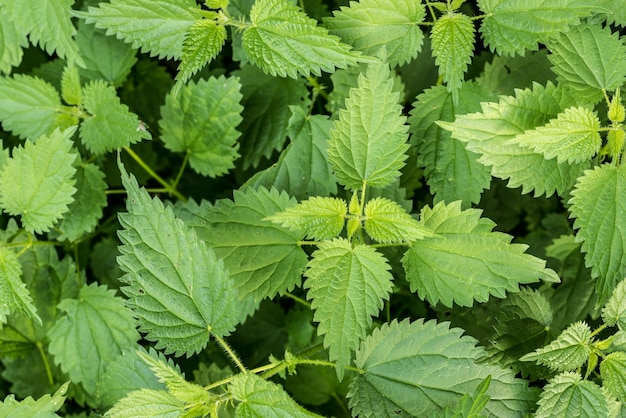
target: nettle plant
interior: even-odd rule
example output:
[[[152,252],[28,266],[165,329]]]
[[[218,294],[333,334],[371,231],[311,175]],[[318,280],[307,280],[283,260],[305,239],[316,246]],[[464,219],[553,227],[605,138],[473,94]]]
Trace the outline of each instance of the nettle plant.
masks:
[[[1,0],[0,120],[4,129],[0,157],[0,324],[2,416],[194,417],[199,416],[357,416],[510,417],[623,416],[626,399],[626,187],[623,87],[626,77],[626,47],[619,31],[626,23],[624,0],[482,0],[476,1],[367,0],[344,2],[317,0],[108,0]]]

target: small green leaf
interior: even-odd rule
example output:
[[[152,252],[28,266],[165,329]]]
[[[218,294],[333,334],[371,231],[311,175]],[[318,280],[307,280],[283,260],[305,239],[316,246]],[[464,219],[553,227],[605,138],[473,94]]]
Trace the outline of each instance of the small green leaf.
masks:
[[[535,361],[556,371],[569,371],[574,370],[583,365],[587,360],[591,350],[591,331],[588,325],[583,322],[576,322],[563,331],[557,338],[548,345],[524,356],[519,359],[522,361]]]
[[[397,203],[385,198],[375,198],[368,201],[364,209],[365,218],[364,227],[368,235],[373,239],[382,243],[402,243],[411,242],[434,234],[412,217]]]
[[[76,192],[74,176],[76,170],[72,165],[76,157],[72,149],[73,143],[70,139],[75,131],[74,127],[61,132],[57,129],[51,135],[40,137],[35,144],[28,140],[23,147],[14,148],[12,157],[4,166],[0,174],[0,206],[11,215],[21,215],[24,228],[31,232],[47,232],[64,213],[68,211],[68,206],[74,201],[73,196]]]
[[[538,127],[515,137],[510,143],[531,149],[535,152],[543,154],[546,159],[556,158],[559,164],[572,164],[590,160],[599,150],[602,142],[599,132],[600,128],[600,122],[595,112],[583,107],[571,107],[558,114],[556,118],[549,121],[546,125]]]
[[[65,395],[69,386],[70,382],[66,382],[52,395],[45,395],[41,397],[36,401],[30,396],[23,400],[18,402],[15,398],[15,394],[8,395],[4,400],[0,402],[0,415],[13,418],[44,418],[61,417],[56,412],[62,407],[66,399]]]
[[[78,68],[73,65],[67,65],[63,72],[61,80],[61,96],[66,103],[72,105],[80,105],[82,101],[82,90]]]
[[[393,92],[393,84],[387,64],[370,64],[365,74],[359,76],[358,87],[351,90],[344,109],[340,110],[339,117],[330,133],[328,153],[330,162],[340,183],[352,190],[361,189],[364,183],[375,188],[382,188],[394,182],[400,175],[400,170],[404,165],[408,148],[406,119],[402,114],[398,93]]]
[[[195,21],[186,34],[183,45],[181,61],[176,79],[179,83],[185,83],[196,73],[219,54],[227,37],[226,30],[224,26],[218,24],[213,20],[205,19]]]
[[[236,129],[242,120],[241,115],[243,108],[240,104],[242,96],[240,92],[241,86],[237,77],[222,77],[188,83],[177,95],[170,93],[165,97],[165,105],[161,107],[162,118],[159,122],[161,137],[167,148],[175,152],[186,152],[189,156],[189,164],[197,172],[203,175],[213,177],[221,176],[234,167],[234,160],[239,157],[237,140],[241,134]]]
[[[392,288],[392,277],[389,272],[390,267],[384,257],[372,247],[365,245],[354,245],[342,238],[320,243],[308,265],[304,287],[308,289],[307,298],[312,301],[311,306],[315,311],[314,320],[319,322],[318,335],[324,335],[324,346],[329,348],[329,356],[332,361],[336,361],[338,378],[342,378],[344,371],[343,367],[350,364],[351,352],[356,349],[361,339],[365,337],[372,323],[372,317],[382,309],[384,300],[388,298]]]
[[[425,10],[420,1],[404,0],[362,0],[360,1],[351,1],[348,7],[342,6],[340,11],[333,11],[333,17],[324,19],[324,22],[329,29],[331,34],[339,36],[342,40],[368,55],[375,56],[381,48],[385,48],[387,62],[393,67],[406,63],[415,58],[422,48],[424,34],[419,26],[425,19]]]
[[[303,236],[307,236],[312,239],[320,241],[337,237],[344,227],[347,210],[346,202],[342,199],[336,198],[313,197],[286,209],[286,210],[267,217],[265,219],[281,225]]]
[[[122,350],[134,346],[139,338],[131,311],[125,307],[122,299],[114,295],[114,291],[94,283],[81,287],[78,299],[64,299],[59,306],[62,311],[66,312],[66,316],[61,317],[47,333],[50,340],[49,352],[54,356],[56,364],[60,364],[62,369],[68,373],[74,383],[81,383],[87,393],[94,395],[96,391],[96,384],[104,372],[106,365],[122,353]]]
[[[349,46],[340,42],[338,37],[330,35],[325,28],[317,26],[317,22],[310,18],[287,0],[257,0],[252,7],[250,14],[251,25],[244,30],[242,41],[242,46],[248,58],[266,73],[275,76],[296,78],[300,75],[309,76],[311,73],[319,77],[322,70],[331,73],[337,68],[344,68],[358,63],[360,54],[353,52]]]
[[[481,413],[491,398],[486,394],[491,381],[491,375],[488,375],[483,381],[475,390],[472,395],[466,394],[462,397],[454,409],[449,407],[447,407],[438,414],[433,417],[437,418],[480,418],[482,417]]]
[[[600,365],[600,372],[602,377],[603,387],[607,388],[610,393],[622,402],[626,402],[626,353],[621,351],[617,351],[607,355],[602,361]]]
[[[41,325],[42,321],[38,314],[30,293],[21,279],[22,273],[22,267],[13,251],[5,247],[0,247],[0,300],[3,302],[0,306],[0,325],[7,323],[7,316],[16,313],[22,313],[35,321]]]
[[[129,111],[127,106],[121,103],[115,89],[103,80],[97,80],[86,85],[83,90],[83,101],[85,109],[89,114],[80,126],[80,134],[81,140],[88,150],[95,154],[101,154],[122,148],[138,142],[144,139],[151,139],[150,133],[140,127],[140,121],[136,114]]]
[[[128,193],[127,207],[128,213],[119,213],[119,220],[124,229],[118,232],[123,245],[118,248],[122,255],[118,258],[119,265],[126,274],[120,279],[128,285],[121,289],[128,297],[128,303],[139,320],[140,330],[147,333],[146,339],[157,342],[156,347],[178,356],[198,352],[205,347],[211,333],[219,336],[228,335],[239,321],[237,313],[237,293],[223,264],[198,236],[179,219],[175,217],[171,208],[166,206],[157,198],[152,198],[144,188],[140,188],[134,176],[129,176],[120,164],[123,184]]]
[[[104,414],[104,418],[126,418],[130,417],[137,418],[152,418],[156,417],[171,418],[182,417],[185,411],[185,404],[168,392],[163,390],[145,389],[131,392],[118,402]]]
[[[235,417],[291,417],[295,418],[306,417],[319,417],[319,416],[306,410],[297,404],[284,390],[280,385],[263,379],[255,374],[249,373],[240,373],[233,378],[228,387],[228,389],[237,404],[235,413]]]
[[[602,311],[602,320],[609,326],[613,326],[617,324],[620,330],[626,330],[626,280],[622,280],[617,285],[613,291],[608,301]]]
[[[555,377],[545,386],[538,402],[539,407],[535,414],[535,418],[564,418],[582,416],[593,418],[606,418],[608,416],[608,402],[600,387],[590,381],[582,380],[579,374],[571,372],[565,372]]]

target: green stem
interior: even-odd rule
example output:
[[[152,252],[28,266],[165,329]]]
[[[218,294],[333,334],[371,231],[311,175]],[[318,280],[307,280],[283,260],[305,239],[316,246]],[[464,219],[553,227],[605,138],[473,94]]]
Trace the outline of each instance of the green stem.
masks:
[[[176,189],[178,185],[184,171],[188,163],[190,156],[190,152],[188,151],[185,155],[183,162],[181,166],[173,184],[172,185],[173,188]]]
[[[334,390],[331,394],[332,399],[339,405],[345,417],[350,417],[352,416],[350,412],[343,401],[342,400],[337,394]]]
[[[39,341],[37,341],[36,345],[42,359],[48,380],[49,385],[52,386],[54,385],[54,380],[50,366],[45,352],[42,343]]]
[[[179,192],[166,181],[155,172],[150,166],[143,161],[144,160],[129,147],[124,147],[124,150],[153,178],[162,185],[169,194],[173,195],[184,202],[188,199]]]
[[[212,332],[211,334],[226,353],[230,358],[237,366],[241,372],[246,373],[247,370],[241,361],[238,356],[230,346],[222,338]]]
[[[309,75],[308,77],[307,75],[307,80],[312,87],[313,87],[314,91],[317,91],[319,95],[321,95],[324,99],[328,100],[330,98],[329,97],[324,88],[318,83],[317,79]]]
[[[600,326],[594,331],[590,334],[590,337],[593,337],[597,335],[609,326],[607,324],[603,324]]]
[[[289,292],[287,292],[283,295],[287,297],[288,297],[301,304],[307,307],[307,308],[311,308],[311,304],[305,300]]]

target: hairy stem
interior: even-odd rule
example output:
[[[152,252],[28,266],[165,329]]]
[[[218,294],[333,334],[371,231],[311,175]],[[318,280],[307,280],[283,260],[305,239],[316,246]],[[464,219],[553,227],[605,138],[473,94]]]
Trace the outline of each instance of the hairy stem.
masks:
[[[39,341],[37,341],[36,345],[42,359],[48,380],[49,385],[52,386],[54,385],[54,380],[50,366],[45,352],[42,343]]]
[[[215,334],[211,333],[211,334],[224,351],[229,357],[237,366],[241,372],[247,372],[247,370],[233,349],[228,345],[224,339]]]
[[[177,191],[175,187],[171,185],[161,177],[137,154],[129,147],[124,147],[124,150],[153,178],[162,185],[163,185],[168,194],[173,195],[184,202],[186,202],[187,198]]]

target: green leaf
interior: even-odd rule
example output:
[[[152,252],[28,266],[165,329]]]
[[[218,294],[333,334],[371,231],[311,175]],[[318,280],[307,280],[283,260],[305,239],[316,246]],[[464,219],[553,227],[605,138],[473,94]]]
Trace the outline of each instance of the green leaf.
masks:
[[[29,44],[26,36],[23,32],[19,30],[15,22],[7,15],[3,13],[0,13],[0,72],[7,74],[11,72],[12,68],[17,66],[21,63],[23,56],[23,48]]]
[[[131,43],[133,48],[141,48],[141,52],[149,52],[151,56],[168,59],[170,58],[179,59],[183,52],[183,46],[186,35],[196,20],[200,19],[200,9],[194,0],[113,0],[105,3],[99,3],[97,7],[89,7],[87,12],[74,12],[74,15],[85,19],[87,23],[94,23],[97,28],[106,29],[106,35],[115,35],[126,42]]]
[[[82,101],[82,90],[78,68],[73,65],[66,65],[61,78],[61,94],[63,99],[67,104],[74,105],[80,105]]]
[[[618,33],[612,33],[610,28],[597,25],[579,25],[547,44],[552,54],[547,56],[553,65],[552,69],[558,76],[558,80],[573,91],[582,104],[584,100],[593,102],[601,100],[603,96],[602,90],[613,91],[623,85],[626,77],[626,48]]]
[[[0,299],[3,303],[0,307],[0,325],[7,323],[7,316],[18,312],[23,314],[37,322],[41,325],[42,321],[38,314],[30,294],[25,284],[21,279],[22,273],[22,267],[14,252],[6,247],[0,247]]]
[[[402,114],[398,93],[393,92],[393,81],[390,77],[390,72],[387,64],[370,64],[365,74],[359,76],[357,88],[351,90],[344,109],[340,110],[339,117],[330,133],[328,149],[329,160],[340,183],[352,190],[362,189],[364,183],[375,188],[383,188],[392,183],[398,177],[406,159],[408,127],[404,124],[406,119]]]
[[[491,375],[488,375],[483,381],[475,390],[471,396],[469,393],[463,396],[454,409],[447,407],[435,417],[438,418],[481,418],[480,414],[491,398],[486,393],[489,387],[491,380]]]
[[[443,79],[447,84],[448,91],[451,92],[454,102],[458,103],[458,92],[469,64],[471,63],[475,40],[475,29],[472,21],[467,15],[460,13],[449,13],[442,16],[436,21],[431,31],[432,53],[436,60],[436,64],[439,68],[439,72]]]
[[[512,57],[502,56],[494,56],[491,62],[485,64],[482,74],[476,79],[476,83],[484,88],[491,93],[499,95],[510,95],[514,94],[516,89],[532,87],[533,82],[544,85],[549,81],[555,81],[555,76],[550,67],[550,63],[547,57],[548,52],[545,48],[535,52],[528,52],[523,56],[516,56]]]
[[[602,361],[600,365],[600,369],[603,385],[612,395],[622,402],[626,402],[626,353],[621,351],[617,351],[607,355]]]
[[[60,417],[56,413],[63,405],[66,398],[65,394],[67,391],[70,382],[66,382],[52,395],[45,395],[35,401],[31,396],[19,402],[15,400],[15,394],[8,395],[4,400],[0,402],[0,415],[13,418],[41,418]]]
[[[308,238],[321,241],[337,237],[343,229],[347,212],[347,204],[343,199],[326,197],[312,197],[282,211],[267,217],[265,219],[281,225],[286,228]]]
[[[235,77],[226,78],[222,76],[188,83],[177,95],[171,93],[166,96],[164,105],[161,109],[162,118],[159,122],[161,137],[167,148],[175,152],[184,152],[188,154],[190,166],[197,172],[205,176],[216,177],[224,174],[234,167],[234,160],[239,157],[237,140],[241,134],[236,129],[242,120],[241,115],[243,108],[240,104],[241,98],[239,80]]]
[[[106,418],[126,418],[130,417],[139,418],[152,418],[156,417],[165,418],[177,418],[182,417],[185,410],[185,404],[168,392],[163,390],[145,389],[141,389],[130,393],[114,405],[113,408],[109,409],[104,416]]]
[[[552,159],[556,157],[557,163],[561,164],[565,163],[572,164],[590,160],[600,149],[602,142],[599,132],[600,128],[600,122],[595,112],[583,107],[571,107],[558,114],[556,118],[551,120],[545,125],[517,136],[509,142],[522,147],[531,148],[534,152],[543,154],[546,159]]]
[[[81,140],[88,150],[95,154],[101,154],[125,147],[145,139],[151,139],[150,133],[141,127],[137,115],[129,111],[127,106],[121,103],[114,88],[102,80],[97,80],[86,85],[83,90],[83,101],[85,110],[89,113],[80,126],[80,134]]]
[[[295,418],[304,417],[318,417],[318,415],[310,412],[298,405],[284,390],[280,385],[263,379],[255,374],[249,373],[240,373],[233,378],[228,387],[229,391],[236,402],[238,402],[234,417],[291,417]]]
[[[605,164],[590,170],[585,171],[584,175],[578,179],[570,201],[571,207],[571,215],[575,218],[574,227],[578,229],[576,236],[578,241],[583,241],[582,249],[585,253],[585,261],[587,266],[592,268],[592,276],[597,279],[595,288],[598,295],[597,306],[602,306],[610,296],[618,282],[626,276],[626,170],[623,166],[618,167],[611,165]]]
[[[217,56],[221,50],[227,37],[227,33],[225,27],[216,23],[216,21],[208,19],[196,20],[187,32],[183,45],[181,60],[176,78],[179,83],[185,83],[196,73]]]
[[[73,196],[76,192],[74,176],[76,170],[72,165],[77,155],[72,150],[73,143],[70,139],[75,131],[74,127],[61,132],[57,129],[51,135],[40,137],[35,144],[28,140],[23,147],[14,148],[12,157],[4,166],[0,174],[0,206],[11,215],[21,215],[22,223],[25,229],[31,232],[47,232],[64,213],[68,211],[68,206],[74,201]]]
[[[146,190],[139,187],[134,176],[129,176],[120,164],[123,184],[128,193],[127,207],[128,213],[119,213],[119,220],[124,229],[118,232],[123,245],[118,248],[122,255],[118,258],[119,265],[126,274],[120,279],[128,285],[121,289],[129,297],[127,302],[139,320],[140,331],[147,333],[146,339],[157,342],[156,349],[164,348],[167,354],[173,353],[177,356],[199,352],[205,347],[211,334],[223,336],[231,332],[238,320],[235,310],[237,306],[237,294],[223,264],[198,236],[195,231],[185,226],[183,222],[175,217],[171,208],[166,206],[157,198],[151,198]]]
[[[617,324],[620,330],[626,330],[626,280],[621,280],[616,286],[602,311],[602,320],[609,326],[613,326]]]
[[[291,115],[290,106],[302,106],[304,99],[308,96],[308,92],[302,80],[295,80],[287,78],[278,78],[265,74],[255,67],[247,65],[232,74],[240,78],[242,84],[241,91],[243,98],[241,104],[245,107],[242,114],[243,120],[239,128],[243,134],[241,141],[241,151],[244,169],[258,166],[263,157],[269,158],[274,150],[282,149],[286,136]]]
[[[50,55],[56,54],[62,58],[81,66],[85,65],[78,53],[78,48],[73,39],[76,30],[71,20],[72,5],[75,0],[25,0],[17,2],[10,0],[1,0],[0,4],[3,14],[7,15],[21,33],[29,35],[30,42],[34,45],[40,45]]]
[[[338,37],[330,35],[325,28],[317,26],[317,22],[310,18],[287,0],[257,0],[252,7],[250,14],[251,25],[245,28],[242,39],[242,47],[250,61],[267,73],[273,76],[296,78],[300,75],[308,76],[312,74],[320,76],[322,70],[331,73],[337,68],[344,68],[358,63],[360,54],[352,51],[350,46],[341,43]]]
[[[315,311],[314,320],[319,323],[318,334],[324,336],[324,346],[329,349],[330,361],[336,361],[338,378],[342,378],[344,371],[343,367],[350,364],[351,352],[357,348],[360,340],[364,338],[372,324],[372,316],[376,315],[383,307],[383,301],[389,298],[393,278],[389,272],[390,267],[384,257],[372,247],[365,245],[354,245],[342,238],[320,243],[308,265],[304,287],[308,289],[307,298],[312,301],[311,306]]]
[[[385,198],[375,198],[368,201],[364,209],[365,220],[364,227],[368,235],[376,241],[383,243],[404,243],[422,239],[429,236],[433,236],[432,232],[427,229],[412,217],[397,203]]]
[[[107,205],[106,194],[107,185],[104,179],[104,173],[95,165],[91,163],[85,163],[78,166],[75,177],[76,181],[75,187],[78,190],[74,196],[74,200],[68,207],[68,212],[72,216],[65,216],[56,227],[61,233],[58,239],[63,240],[75,241],[85,234],[93,231],[103,214],[103,208]]]
[[[451,137],[450,132],[437,125],[435,121],[454,121],[456,115],[480,110],[479,103],[490,99],[490,95],[473,84],[464,83],[458,92],[460,100],[455,104],[444,86],[434,86],[418,96],[414,103],[408,121],[411,126],[411,141],[416,147],[419,165],[424,168],[424,175],[436,202],[441,201],[450,202],[461,199],[465,204],[478,203],[483,190],[489,187],[491,177],[489,168],[477,161],[480,154],[469,151],[465,143]]]
[[[246,182],[246,186],[257,188],[261,186],[268,188],[273,187],[286,192],[297,199],[302,200],[309,196],[326,196],[337,193],[336,179],[331,170],[327,157],[327,140],[332,123],[326,115],[307,115],[306,110],[301,107],[291,106],[292,116],[289,121],[288,133],[291,143],[281,154],[277,163],[266,169],[257,173]]]
[[[524,356],[519,359],[522,361],[534,361],[547,366],[556,371],[570,371],[582,366],[587,360],[591,351],[591,344],[592,340],[591,331],[588,325],[583,322],[576,322],[563,331],[557,338],[548,345]]]
[[[608,402],[600,387],[591,381],[581,380],[580,375],[572,372],[565,372],[555,377],[545,386],[538,403],[539,407],[535,414],[535,418],[564,418],[578,416],[583,416],[593,418],[604,418],[608,416]]]
[[[582,18],[591,15],[593,8],[590,2],[578,0],[526,0],[522,2],[515,0],[479,0],[478,5],[481,11],[486,15],[481,24],[480,31],[485,42],[491,50],[503,55],[523,55],[526,50],[538,50],[538,43],[545,43],[548,39],[568,30],[573,26],[579,25]]]
[[[496,224],[486,218],[480,218],[481,211],[476,209],[461,210],[461,201],[445,205],[442,201],[432,208],[424,207],[421,213],[421,223],[437,235],[413,243],[402,259],[411,290],[418,293],[422,299],[426,298],[433,304],[440,302],[450,308],[454,302],[461,306],[472,306],[474,302],[486,302],[491,295],[504,299],[506,292],[517,292],[520,284],[531,283],[541,280],[552,282],[559,281],[558,277],[552,270],[545,268],[545,261],[525,253],[527,246],[523,244],[511,244],[512,237],[506,234],[491,231]]]
[[[517,90],[515,96],[501,97],[499,103],[481,103],[483,112],[459,116],[453,123],[439,122],[438,124],[452,133],[452,137],[467,143],[467,149],[481,155],[478,161],[487,166],[491,166],[491,175],[503,179],[509,179],[507,187],[514,188],[522,186],[522,193],[533,191],[536,197],[544,194],[548,197],[555,193],[564,194],[589,165],[587,161],[576,164],[559,164],[556,159],[546,160],[543,154],[534,152],[529,148],[523,148],[508,140],[527,131],[545,124],[569,107],[575,105],[575,99],[565,92],[562,87],[548,83],[546,87],[534,84],[532,89]]]
[[[339,36],[342,40],[368,55],[375,56],[381,48],[385,48],[387,62],[393,67],[404,64],[414,59],[421,50],[424,36],[418,24],[423,23],[425,16],[425,10],[420,1],[402,0],[397,1],[389,0],[363,0],[358,2],[352,0],[348,7],[342,6],[340,11],[333,11],[333,17],[324,19],[324,22],[329,29],[331,34]]]
[[[486,407],[486,412],[494,416],[522,416],[534,406],[534,391],[529,389],[526,382],[515,378],[511,371],[476,361],[485,353],[476,345],[477,341],[470,336],[461,336],[463,330],[456,328],[450,329],[448,323],[438,324],[434,321],[419,320],[412,323],[406,320],[399,323],[395,321],[383,325],[364,340],[357,352],[355,363],[361,371],[352,381],[348,394],[352,416],[367,417],[396,416],[400,414],[424,417],[433,415],[445,406],[458,403],[464,394],[473,392],[487,376],[492,375],[487,395],[491,398]]]
[[[50,342],[49,351],[54,356],[56,364],[60,364],[62,369],[69,375],[73,382],[81,384],[90,396],[96,393],[96,384],[102,375],[108,363],[114,360],[123,350],[134,346],[139,338],[131,311],[125,307],[122,299],[114,295],[114,291],[94,283],[81,287],[78,299],[64,299],[58,307],[67,314],[56,321],[55,325],[47,332]]]
[[[54,87],[40,78],[17,74],[10,78],[0,77],[0,119],[5,130],[11,131],[21,138],[35,139],[42,135],[49,134],[56,127],[60,126],[57,120],[57,115],[63,111],[59,95]]]

